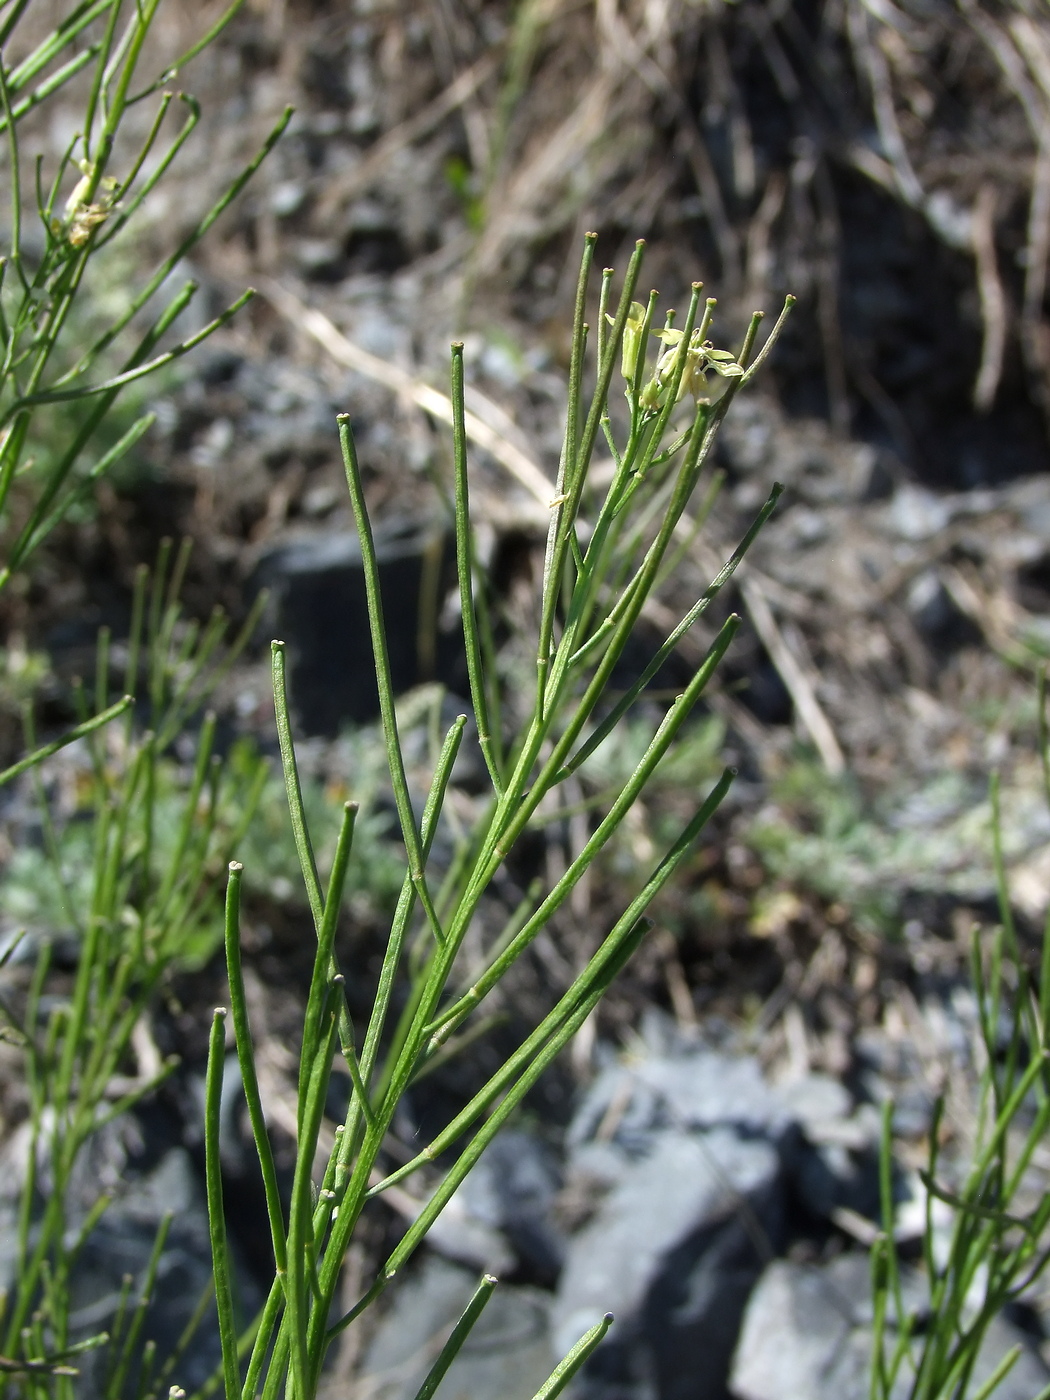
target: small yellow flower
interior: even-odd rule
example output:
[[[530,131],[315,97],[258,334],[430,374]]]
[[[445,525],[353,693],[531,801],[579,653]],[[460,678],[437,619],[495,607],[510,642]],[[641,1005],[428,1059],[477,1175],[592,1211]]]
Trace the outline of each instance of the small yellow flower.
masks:
[[[656,378],[662,390],[672,383],[677,373],[681,355],[685,353],[687,362],[679,388],[678,396],[679,400],[688,389],[690,370],[690,362],[695,353],[695,332],[688,348],[684,343],[684,331],[666,327],[655,334],[667,347],[657,360],[656,371]]]
[[[719,375],[726,378],[733,378],[742,376],[744,372],[743,368],[736,362],[735,358],[730,352],[714,349],[709,342],[702,347],[707,366]]]

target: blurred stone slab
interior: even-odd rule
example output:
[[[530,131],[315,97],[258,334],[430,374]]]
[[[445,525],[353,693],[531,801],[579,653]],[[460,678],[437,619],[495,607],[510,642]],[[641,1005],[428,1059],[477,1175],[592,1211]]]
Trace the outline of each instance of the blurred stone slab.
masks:
[[[846,1254],[821,1267],[779,1260],[769,1265],[749,1301],[732,1368],[729,1387],[736,1400],[868,1400],[872,1312],[867,1255]],[[1019,1329],[1000,1317],[993,1321],[975,1366],[971,1387],[974,1394],[1010,1348],[1019,1343],[1024,1348],[1009,1374],[994,1390],[994,1400],[1033,1400],[1045,1387],[1050,1374]],[[925,1284],[913,1270],[903,1276],[906,1309],[921,1308],[926,1297]],[[893,1393],[902,1400],[910,1393],[912,1373],[903,1367]]]
[[[355,1382],[354,1400],[412,1400],[477,1286],[480,1276],[433,1255],[426,1255],[417,1271],[398,1287],[392,1304],[373,1338]],[[550,1295],[536,1288],[500,1284],[442,1382],[439,1393],[441,1400],[530,1400],[553,1369],[549,1328]]]
[[[837,1081],[815,1073],[777,1084],[768,1081],[755,1057],[683,1040],[649,1018],[643,1046],[603,1067],[587,1093],[567,1133],[568,1155],[563,1200],[578,1224],[568,1241],[564,1268],[556,1291],[552,1329],[555,1352],[561,1355],[606,1310],[615,1313],[615,1325],[577,1383],[579,1400],[726,1400],[733,1351],[751,1291],[787,1238],[789,1210],[825,1220],[844,1205],[858,1213],[878,1203],[874,1148],[878,1137],[878,1118],[857,1109],[849,1092]]]
[[[608,1310],[624,1322],[638,1314],[671,1255],[692,1236],[732,1217],[745,1200],[769,1219],[772,1203],[766,1199],[777,1181],[779,1166],[775,1151],[767,1142],[742,1140],[729,1130],[719,1128],[696,1138],[669,1129],[655,1133],[650,1152],[626,1168],[621,1179],[601,1203],[594,1217],[571,1240],[556,1299],[555,1349],[563,1353]]]
[[[715,1126],[729,1126],[774,1137],[786,1129],[793,1115],[765,1080],[757,1061],[750,1057],[729,1055],[702,1048],[678,1055],[652,1055],[633,1062],[609,1066],[598,1076],[575,1115],[569,1136],[570,1147],[600,1132],[603,1121],[608,1125],[615,1113],[614,1135],[622,1144],[636,1134],[644,1135],[655,1128],[703,1129]]]
[[[564,1239],[552,1216],[561,1179],[552,1154],[534,1135],[513,1128],[498,1135],[456,1191],[428,1233],[428,1244],[450,1259],[500,1276],[524,1270],[528,1281],[549,1288],[556,1282],[564,1259]]]
[[[256,585],[270,589],[276,634],[288,638],[291,700],[301,729],[308,735],[336,736],[343,725],[368,723],[380,714],[360,547],[356,533],[303,531],[267,553],[258,565]],[[386,625],[390,668],[395,692],[402,693],[424,681],[437,679],[454,688],[461,679],[463,644],[457,627],[446,632],[439,626],[444,598],[455,581],[455,551],[435,522],[392,519],[376,530],[375,545]]]

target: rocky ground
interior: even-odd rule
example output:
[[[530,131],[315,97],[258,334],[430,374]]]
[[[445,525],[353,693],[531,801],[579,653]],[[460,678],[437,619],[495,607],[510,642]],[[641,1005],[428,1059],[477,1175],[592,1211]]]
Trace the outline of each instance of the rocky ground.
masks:
[[[972,927],[996,922],[989,828],[988,774],[1002,772],[1003,840],[1020,929],[1033,948],[1050,895],[1049,825],[1036,750],[1035,666],[1050,650],[1050,478],[1047,474],[1045,267],[1050,238],[1050,29],[1033,6],[666,4],[357,4],[339,9],[276,1],[251,6],[186,76],[207,111],[198,156],[156,209],[153,239],[202,208],[292,101],[289,134],[199,255],[200,322],[249,281],[260,289],[253,306],[151,395],[159,425],[86,516],[54,538],[25,589],[4,602],[8,673],[0,741],[13,753],[26,657],[42,656],[44,718],[61,723],[101,623],[126,632],[132,572],[166,534],[194,539],[186,604],[203,617],[217,599],[240,617],[263,586],[270,598],[258,637],[287,636],[305,766],[332,802],[360,778],[376,701],[352,657],[363,627],[359,565],[334,433],[334,413],[351,412],[379,531],[399,682],[421,717],[464,682],[450,627],[449,524],[434,483],[450,460],[440,401],[448,339],[466,340],[468,403],[482,424],[472,463],[482,544],[507,617],[526,606],[539,564],[558,449],[570,303],[581,231],[600,230],[599,257],[621,268],[635,236],[649,239],[647,276],[673,305],[695,276],[707,279],[728,342],[752,309],[797,292],[800,307],[764,385],[735,405],[718,449],[721,494],[646,623],[655,637],[704,588],[776,480],[786,494],[727,598],[746,621],[678,782],[700,781],[728,758],[741,774],[708,845],[595,1027],[449,1209],[420,1268],[371,1336],[346,1342],[332,1384],[386,1400],[414,1394],[420,1371],[482,1266],[508,1278],[457,1371],[463,1396],[529,1397],[590,1309],[612,1307],[622,1322],[579,1392],[606,1400],[785,1400],[861,1396],[879,1105],[893,1099],[904,1239],[922,1222],[918,1176],[934,1096],[949,1090],[958,1155],[968,1142],[975,1036],[966,962]],[[222,996],[220,967],[187,975],[154,1034],[186,1064],[168,1096],[100,1147],[100,1171],[130,1184],[109,1216],[87,1293],[106,1299],[147,1248],[159,1201],[181,1201],[163,1324],[174,1336],[204,1250],[197,1122],[206,1009]],[[303,971],[294,954],[306,916],[283,864],[247,856],[253,994],[277,1105],[292,1088],[287,1046]],[[676,801],[674,777],[658,788],[604,877],[532,957],[509,994],[508,1041],[573,971],[582,928],[598,927]],[[249,652],[220,695],[226,725],[274,748],[263,651]],[[226,1170],[248,1204],[235,1224],[246,1300],[265,1272],[241,1126],[231,1115]],[[502,1033],[405,1110],[407,1140],[460,1101],[503,1044]],[[991,1366],[1022,1324],[1026,1355],[1010,1395],[1025,1400],[1045,1384],[1042,1294],[989,1341]],[[376,1211],[351,1269],[359,1276],[414,1203]],[[367,968],[380,932],[381,891],[362,905],[355,947]],[[536,867],[554,871],[580,833],[556,825]],[[17,846],[26,818],[18,804],[6,813],[8,849]],[[98,294],[110,296],[127,269],[102,266]],[[682,651],[685,666],[714,634],[698,627]],[[164,43],[197,19],[172,9]]]

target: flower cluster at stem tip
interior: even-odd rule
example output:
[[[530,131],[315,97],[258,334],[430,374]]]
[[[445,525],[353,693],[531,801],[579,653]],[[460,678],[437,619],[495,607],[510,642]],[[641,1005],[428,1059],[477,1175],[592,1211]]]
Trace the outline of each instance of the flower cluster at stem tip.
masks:
[[[67,200],[64,220],[52,220],[52,233],[57,236],[64,235],[71,246],[77,249],[86,243],[93,230],[108,218],[114,207],[119,181],[113,177],[98,178],[94,166],[83,160],[77,163],[82,176]],[[88,203],[88,196],[94,187],[100,197]]]
[[[698,327],[693,330],[686,346],[684,332],[669,326],[652,332],[666,347],[657,360],[653,376],[643,387],[638,396],[638,404],[645,412],[655,412],[661,405],[668,387],[675,379],[681,354],[685,352],[686,362],[679,385],[677,401],[690,392],[698,403],[706,394],[707,374],[711,371],[726,379],[743,376],[743,368],[730,352],[716,349],[710,341],[701,341],[702,330]],[[627,385],[626,394],[630,400],[633,396],[647,310],[640,302],[632,302],[623,333],[621,371]]]

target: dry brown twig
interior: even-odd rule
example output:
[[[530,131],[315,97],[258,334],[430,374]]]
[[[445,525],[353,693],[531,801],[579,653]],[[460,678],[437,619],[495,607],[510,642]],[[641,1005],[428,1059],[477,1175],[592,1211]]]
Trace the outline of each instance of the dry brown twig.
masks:
[[[307,305],[280,283],[267,279],[260,285],[260,291],[281,315],[312,338],[338,363],[377,382],[402,395],[434,417],[447,424],[453,421],[452,403],[447,396],[399,367],[368,352],[345,336],[326,315]],[[465,417],[466,437],[495,458],[544,510],[537,518],[546,527],[554,486],[540,466],[519,447],[475,412],[468,410]],[[486,402],[486,410],[499,414],[498,406]],[[471,396],[476,404],[483,396],[474,391]]]
[[[398,125],[379,139],[358,166],[328,184],[318,203],[318,217],[329,220],[355,197],[361,194],[379,179],[391,160],[402,150],[430,133],[448,116],[472,97],[497,70],[499,63],[498,55],[487,53],[462,73],[436,97],[416,114]]]
[[[980,365],[973,392],[974,405],[982,412],[987,412],[992,406],[1001,379],[1006,342],[1007,322],[1006,301],[998,270],[995,242],[995,215],[997,196],[993,185],[984,184],[975,203],[972,222],[972,234],[983,328],[983,335]]]
[[[777,623],[762,585],[753,570],[740,577],[740,588],[756,631],[792,699],[798,718],[813,742],[827,771],[834,776],[842,775],[846,767],[845,758],[834,731],[818,699],[807,669],[785,637]]]

